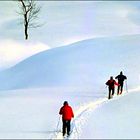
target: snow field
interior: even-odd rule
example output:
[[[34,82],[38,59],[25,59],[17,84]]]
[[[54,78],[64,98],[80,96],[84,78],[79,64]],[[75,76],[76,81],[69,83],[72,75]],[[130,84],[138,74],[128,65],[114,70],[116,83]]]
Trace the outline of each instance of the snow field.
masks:
[[[75,122],[77,124],[79,120],[77,116],[89,107],[87,106],[91,106],[93,104],[85,105],[88,103],[99,98],[100,98],[101,95],[97,96],[90,92],[79,92],[75,90],[70,90],[58,88],[56,90],[52,89],[31,89],[7,91],[1,91],[0,94],[0,112],[1,114],[0,119],[0,138],[11,138],[15,139],[20,138],[27,139],[31,138],[36,139],[43,139],[54,138],[54,137],[56,133],[56,127],[58,122],[59,114],[59,110],[65,100],[68,100],[69,103],[73,108],[75,114],[75,118],[77,118]],[[59,130],[61,130],[62,123],[60,120]],[[74,127],[73,132],[76,131]],[[78,112],[75,111],[78,110]]]
[[[94,138],[140,138],[139,133],[140,129],[138,124],[140,116],[139,111],[139,94],[140,88],[135,89],[136,86],[140,85],[139,72],[139,60],[140,56],[139,53],[140,35],[134,35],[130,36],[126,36],[105,38],[90,39],[82,41],[66,46],[45,51],[30,57],[18,64],[4,71],[0,71],[0,138],[21,139],[59,139],[63,137],[60,131],[62,126],[61,120],[57,130],[57,126],[59,115],[59,110],[66,99],[73,108],[75,115],[74,121],[72,121],[72,128],[73,132],[69,138],[83,138],[87,139]],[[129,93],[135,93],[133,94],[127,94],[125,93],[121,96],[114,97],[112,100],[107,101],[108,94],[108,90],[105,86],[105,82],[110,78],[108,77],[118,75],[121,70],[128,78],[128,83]],[[130,128],[132,125],[134,129]],[[130,88],[134,88],[131,91]]]
[[[106,99],[108,98],[104,98],[102,99],[98,99],[98,100],[94,102],[90,102],[82,105],[75,111],[75,116],[71,123],[72,127],[71,126],[72,133],[70,137],[68,138],[76,139],[74,138],[78,139],[80,135],[79,135],[81,132],[82,127],[87,121],[89,117],[91,111],[95,109],[104,102],[109,100]],[[53,139],[60,139],[64,138],[62,136],[62,132],[59,132],[56,137],[56,138]]]
[[[139,126],[140,120],[139,105],[140,107],[139,99],[140,95],[140,91],[139,86],[138,88],[130,90],[128,93],[124,92],[121,96],[116,96],[108,102],[102,106],[99,106],[99,108],[95,110],[93,110],[87,122],[84,126],[81,134],[80,139],[126,139],[138,139],[140,136],[139,132],[140,128]],[[88,135],[87,133],[88,131]]]

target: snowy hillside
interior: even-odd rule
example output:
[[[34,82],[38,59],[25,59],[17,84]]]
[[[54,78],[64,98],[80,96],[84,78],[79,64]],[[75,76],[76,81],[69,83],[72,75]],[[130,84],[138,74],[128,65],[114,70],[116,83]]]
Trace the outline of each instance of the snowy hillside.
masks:
[[[59,120],[59,110],[60,108],[63,104],[64,100],[68,100],[69,104],[73,107],[75,118],[77,124],[80,120],[80,116],[82,117],[85,111],[94,105],[95,105],[96,108],[96,100],[100,98],[101,94],[98,94],[88,93],[84,91],[78,91],[78,92],[70,90],[58,89],[30,89],[7,91],[0,91],[0,113],[1,111],[0,120],[0,139],[6,139],[4,138],[13,139],[26,139],[24,138],[31,139],[52,139],[57,138],[59,134],[61,135],[59,139],[61,138],[62,140],[62,134],[60,131],[62,127],[61,118]],[[101,101],[107,100],[107,98],[105,99],[101,99]],[[58,127],[57,128],[58,121],[59,123]]]
[[[4,71],[0,73],[0,113],[1,111],[0,120],[0,138],[8,138],[19,139],[23,138],[54,139],[62,139],[62,134],[61,130],[62,126],[61,119],[58,114],[59,110],[62,105],[64,100],[67,100],[73,108],[75,116],[72,122],[72,133],[70,137],[74,139],[81,138],[139,138],[139,105],[139,93],[140,89],[132,90],[130,88],[139,86],[140,81],[139,70],[140,69],[139,62],[140,58],[139,53],[140,35],[134,35],[132,36],[127,36],[107,38],[89,39],[66,46],[53,49],[39,53]],[[107,96],[108,89],[104,86],[110,75],[117,76],[121,70],[125,72],[124,73],[128,78],[128,94],[124,93],[125,96],[116,97],[111,100],[108,100]],[[124,85],[124,91],[126,88]],[[135,118],[134,120],[130,118]]]
[[[139,66],[140,54],[139,56],[140,48],[139,46],[140,42],[140,35],[133,35],[131,36],[123,36],[119,37],[90,39],[75,43],[70,45],[49,50],[42,52],[30,57],[22,62],[7,70],[0,73],[0,89],[15,89],[19,88],[48,87],[77,87],[75,88],[81,87],[90,89],[99,90],[103,90],[105,81],[112,75],[115,76],[122,70],[128,77],[128,83],[129,87],[139,85],[140,81],[139,77],[139,73],[140,65]]]
[[[86,123],[85,127],[84,125],[83,127],[80,138],[85,139],[91,139],[89,138],[98,139],[139,139],[140,137],[140,132],[139,134],[140,129],[140,125],[139,127],[140,121],[140,111],[139,113],[140,103],[139,101],[140,97],[140,89],[138,89],[134,92],[130,92],[125,96],[119,98],[117,97],[106,104],[104,104],[94,111],[91,112],[90,117]],[[88,135],[87,133],[88,131]]]
[[[108,138],[140,138],[139,131],[140,131],[139,122],[140,115],[139,112],[140,102],[139,104],[140,92],[140,87],[139,89],[133,90],[133,93],[130,89],[128,94],[124,93],[125,96],[114,97],[111,101],[107,99],[107,94],[101,94],[93,92],[89,92],[81,91],[78,92],[74,91],[69,91],[62,89],[52,89],[54,90],[46,89],[38,89],[6,91],[0,91],[0,113],[1,111],[0,120],[0,138],[3,139],[9,138],[7,139],[63,139],[62,134],[62,122],[60,117],[59,119],[59,110],[62,105],[64,100],[68,100],[69,103],[73,108],[75,116],[71,123],[72,125],[72,133],[70,138],[75,139],[81,138],[79,139]]]
[[[4,70],[5,69],[9,68],[20,62],[29,57],[40,52],[47,50],[50,48],[49,46],[43,43],[36,41],[27,41],[29,42],[23,41],[18,41],[7,39],[5,40],[0,40],[0,71]]]

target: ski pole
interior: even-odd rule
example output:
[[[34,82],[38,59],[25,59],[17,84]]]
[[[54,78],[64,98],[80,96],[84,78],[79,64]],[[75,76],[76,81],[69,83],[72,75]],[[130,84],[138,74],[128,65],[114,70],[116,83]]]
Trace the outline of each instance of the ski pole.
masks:
[[[79,135],[76,125],[76,124],[74,119],[75,129],[79,140]]]
[[[128,93],[127,83],[127,79],[125,82],[126,86],[126,92]]]
[[[59,116],[59,118],[56,128],[56,132],[59,128],[60,120],[61,116]]]

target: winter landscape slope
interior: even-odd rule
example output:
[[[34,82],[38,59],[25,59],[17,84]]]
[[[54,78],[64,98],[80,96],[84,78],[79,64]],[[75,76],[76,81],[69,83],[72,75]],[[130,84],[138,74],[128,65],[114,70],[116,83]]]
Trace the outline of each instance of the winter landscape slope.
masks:
[[[86,40],[82,41],[66,46],[56,48],[42,52],[32,56],[11,68],[7,70],[0,73],[0,89],[5,89],[30,88],[37,87],[35,88],[44,87],[64,87],[88,88],[92,88],[95,90],[101,90],[104,88],[104,84],[108,78],[112,75],[116,75],[122,70],[128,77],[128,86],[131,87],[139,85],[140,81],[139,78],[140,74],[139,71],[140,67],[139,62],[140,58],[139,54],[140,50],[139,43],[140,45],[140,35],[133,35],[129,36],[125,36],[106,38],[99,38]]]
[[[0,120],[0,138],[3,139],[7,138],[10,139],[38,139],[63,139],[61,130],[62,128],[61,118],[59,119],[58,113],[60,108],[64,100],[68,100],[74,111],[76,117],[72,121],[72,133],[70,138],[75,139],[81,138],[79,139],[108,138],[140,138],[139,131],[140,130],[139,123],[139,119],[140,115],[139,112],[139,108],[140,88],[132,91],[130,89],[128,94],[124,93],[123,95],[128,95],[124,96],[115,97],[111,100],[108,100],[106,96],[102,94],[102,97],[97,97],[98,94],[94,93],[80,92],[73,92],[61,90],[51,91],[47,89],[31,89],[8,91],[0,91],[0,113],[1,111]]]
[[[99,38],[86,40],[69,45],[53,49],[39,53],[4,71],[0,73],[0,125],[0,138],[3,139],[8,138],[13,139],[30,138],[49,139],[62,138],[61,127],[62,129],[61,117],[59,120],[59,110],[62,105],[64,100],[67,100],[73,108],[75,116],[74,120],[72,122],[72,129],[73,131],[70,137],[74,139],[79,138],[139,138],[139,120],[140,116],[139,111],[139,105],[140,89],[138,89],[131,91],[131,88],[139,86],[140,81],[139,78],[139,68],[140,70],[139,62],[140,58],[139,53],[140,35],[133,35],[131,36],[126,36],[107,38]],[[104,85],[106,81],[111,75],[116,76],[122,69],[128,78],[128,94],[124,93],[125,96],[114,97],[111,101],[107,99],[107,90]]]
[[[139,100],[140,98],[140,89],[138,88],[135,92],[131,92],[130,90],[129,94],[123,94],[127,96],[124,96],[119,98],[117,97],[102,106],[101,106],[90,114],[91,117],[90,118],[87,122],[85,126],[83,127],[82,132],[80,138],[83,139],[91,139],[89,138],[96,139],[139,139],[140,137],[140,132],[139,134],[140,129],[140,125],[139,127],[140,121],[140,114],[139,110],[140,104]],[[88,135],[87,133],[88,131]]]

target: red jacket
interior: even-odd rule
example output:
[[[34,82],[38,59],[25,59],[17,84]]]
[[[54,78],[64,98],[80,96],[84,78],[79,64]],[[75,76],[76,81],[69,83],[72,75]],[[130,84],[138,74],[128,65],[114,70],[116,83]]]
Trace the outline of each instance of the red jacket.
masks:
[[[115,85],[119,86],[119,84],[113,79],[114,80],[109,80],[106,82],[106,86],[107,85],[111,88],[115,88]]]
[[[75,116],[74,115],[72,108],[67,104],[62,107],[61,108],[59,114],[62,115],[62,119],[65,120],[71,120],[71,118]]]

